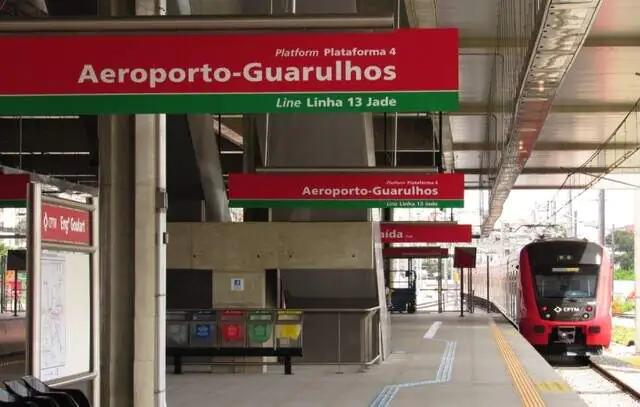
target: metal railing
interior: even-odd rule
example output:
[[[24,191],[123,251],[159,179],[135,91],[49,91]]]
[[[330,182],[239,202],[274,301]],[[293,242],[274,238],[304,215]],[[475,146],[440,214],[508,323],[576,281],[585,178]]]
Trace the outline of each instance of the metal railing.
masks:
[[[381,361],[381,352],[380,341],[381,337],[380,320],[380,306],[365,309],[349,308],[301,309],[305,316],[305,327],[303,347],[303,357],[298,360],[294,360],[294,364],[311,365],[337,365],[337,373],[342,373],[342,367],[349,365],[359,365],[362,373],[373,365]]]
[[[369,308],[295,308],[296,312],[301,310],[304,315],[304,326],[301,333],[303,356],[292,360],[293,365],[336,365],[338,374],[343,373],[343,366],[360,366],[359,372],[364,372],[381,361],[381,333],[380,306]],[[279,364],[270,358],[262,360],[241,357],[230,360],[223,358],[187,358],[182,365],[199,365],[266,366]]]

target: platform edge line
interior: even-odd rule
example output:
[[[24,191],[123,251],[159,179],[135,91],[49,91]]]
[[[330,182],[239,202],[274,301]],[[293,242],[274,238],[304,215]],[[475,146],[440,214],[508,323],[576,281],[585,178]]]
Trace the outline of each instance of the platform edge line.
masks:
[[[507,342],[501,330],[492,319],[489,323],[498,349],[507,367],[508,372],[511,377],[513,385],[521,399],[523,407],[545,407],[546,405],[542,397],[538,391],[522,365],[515,354],[509,343]]]

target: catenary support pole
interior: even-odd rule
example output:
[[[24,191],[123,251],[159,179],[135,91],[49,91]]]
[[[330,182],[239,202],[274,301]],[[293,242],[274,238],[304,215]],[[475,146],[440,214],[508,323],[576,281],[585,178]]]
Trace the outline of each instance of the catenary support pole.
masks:
[[[635,281],[635,346],[636,354],[640,354],[640,275],[640,189],[636,189],[634,199],[635,216],[634,223],[634,259]]]
[[[599,224],[598,229],[599,243],[603,246],[605,245],[606,227],[605,228],[606,222],[606,200],[605,202],[606,197],[605,190],[601,189],[599,192]]]
[[[459,268],[459,277],[460,297],[460,317],[464,317],[464,270],[463,268]]]
[[[487,255],[486,258],[486,294],[487,306],[487,310],[490,314],[491,310],[491,306],[490,287],[490,255]]]

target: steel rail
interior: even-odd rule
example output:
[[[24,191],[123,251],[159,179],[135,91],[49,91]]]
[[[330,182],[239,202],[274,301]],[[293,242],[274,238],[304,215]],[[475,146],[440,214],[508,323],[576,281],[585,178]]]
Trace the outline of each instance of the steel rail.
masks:
[[[629,395],[635,399],[636,401],[640,402],[640,392],[635,389],[627,383],[614,375],[605,368],[589,358],[587,363],[589,367],[595,371],[607,380],[611,382],[621,389],[624,393]]]

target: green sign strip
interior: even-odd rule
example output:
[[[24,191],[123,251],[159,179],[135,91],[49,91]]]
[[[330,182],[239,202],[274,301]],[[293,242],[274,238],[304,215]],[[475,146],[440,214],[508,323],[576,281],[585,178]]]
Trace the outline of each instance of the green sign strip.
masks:
[[[464,208],[464,200],[230,200],[228,204],[232,207],[251,208],[307,208],[352,209],[375,208]]]
[[[26,200],[0,200],[0,208],[26,208],[27,204]]]
[[[307,93],[282,94],[278,93],[212,94],[111,94],[89,95],[50,95],[4,96],[0,97],[0,110],[6,115],[128,114],[145,114],[164,113],[169,114],[192,113],[267,113],[342,112],[414,112],[437,111],[456,111],[459,107],[458,91],[441,91],[439,92],[393,92]]]

